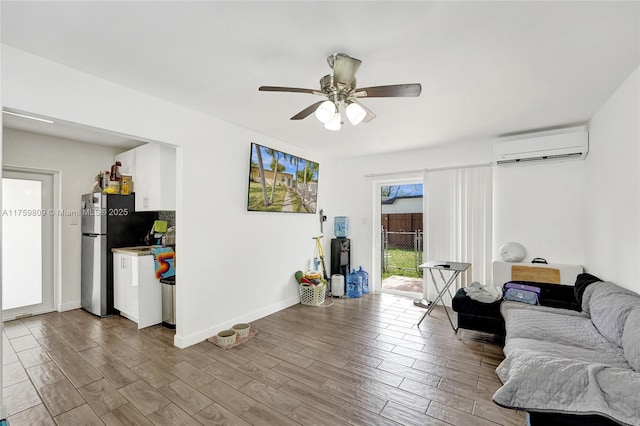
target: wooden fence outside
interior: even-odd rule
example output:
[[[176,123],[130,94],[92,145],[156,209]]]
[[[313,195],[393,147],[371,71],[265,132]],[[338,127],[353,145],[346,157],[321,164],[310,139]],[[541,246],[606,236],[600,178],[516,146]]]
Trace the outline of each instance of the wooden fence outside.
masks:
[[[423,213],[396,213],[392,214],[381,214],[381,224],[384,230],[390,232],[413,232],[423,230]],[[411,235],[391,234],[389,236],[389,247],[394,248],[413,248],[413,239]]]

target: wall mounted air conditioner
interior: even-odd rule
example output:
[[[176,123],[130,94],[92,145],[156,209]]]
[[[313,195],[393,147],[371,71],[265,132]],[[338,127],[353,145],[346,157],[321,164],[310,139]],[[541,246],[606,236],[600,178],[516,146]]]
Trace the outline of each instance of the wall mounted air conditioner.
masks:
[[[584,130],[583,131],[537,136],[532,136],[527,138],[495,143],[493,147],[493,160],[497,165],[515,163],[550,160],[569,159],[569,158],[584,159],[588,152],[588,132]]]

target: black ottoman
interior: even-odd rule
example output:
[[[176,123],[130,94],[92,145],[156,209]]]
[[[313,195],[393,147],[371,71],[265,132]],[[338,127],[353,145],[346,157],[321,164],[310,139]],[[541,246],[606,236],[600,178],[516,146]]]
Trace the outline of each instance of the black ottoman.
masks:
[[[501,336],[505,337],[505,323],[500,311],[501,300],[491,303],[484,303],[476,301],[467,296],[465,291],[462,288],[457,291],[452,301],[452,308],[458,315],[458,328],[462,328],[495,334]]]

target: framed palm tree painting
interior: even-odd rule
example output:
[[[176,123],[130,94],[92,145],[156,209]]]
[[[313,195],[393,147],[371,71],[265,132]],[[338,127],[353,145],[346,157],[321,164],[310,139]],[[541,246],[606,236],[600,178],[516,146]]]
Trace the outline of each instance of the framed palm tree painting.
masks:
[[[299,157],[254,143],[252,143],[251,148],[248,193],[248,211],[286,212],[295,213],[316,213],[319,164]]]

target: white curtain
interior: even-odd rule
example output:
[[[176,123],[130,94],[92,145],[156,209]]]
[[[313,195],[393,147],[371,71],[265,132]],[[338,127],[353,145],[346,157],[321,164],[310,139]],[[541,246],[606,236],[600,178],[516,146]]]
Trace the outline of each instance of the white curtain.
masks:
[[[491,274],[492,248],[492,166],[483,166],[427,171],[424,177],[424,190],[425,234],[424,239],[425,261],[433,260],[470,263],[471,267],[459,277],[450,289],[452,295],[460,288],[477,281],[483,284],[490,284]],[[434,300],[437,295],[429,273],[425,269],[424,296],[427,300]],[[449,306],[451,301],[447,294],[443,300]],[[448,279],[450,272],[443,272],[444,277]],[[438,271],[434,271],[436,278],[440,279]],[[442,285],[438,281],[438,287],[442,290]]]

